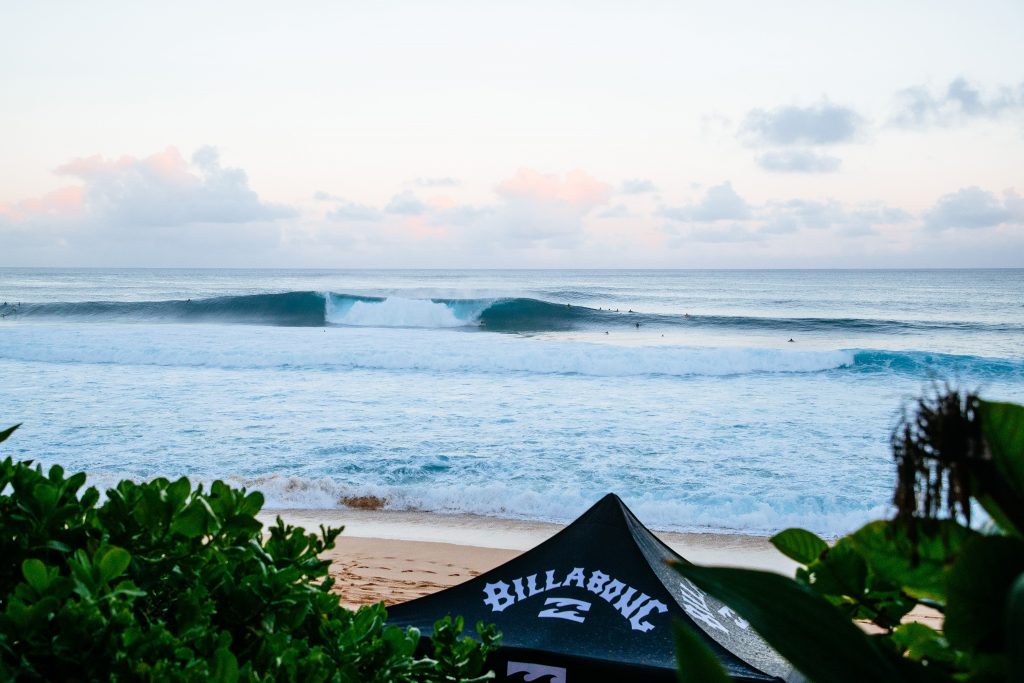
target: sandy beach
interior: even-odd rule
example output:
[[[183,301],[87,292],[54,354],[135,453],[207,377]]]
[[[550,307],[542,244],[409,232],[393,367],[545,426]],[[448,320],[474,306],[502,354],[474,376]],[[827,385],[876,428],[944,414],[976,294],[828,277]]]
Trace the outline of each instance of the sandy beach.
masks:
[[[559,524],[500,519],[470,515],[447,515],[419,512],[352,510],[293,510],[267,510],[259,517],[266,525],[279,516],[288,523],[311,529],[324,525],[346,527],[334,548],[325,556],[332,561],[331,574],[344,604],[352,607],[379,601],[396,604],[455,585],[501,564],[552,536],[565,527]],[[791,575],[796,565],[775,550],[766,538],[741,535],[655,532],[661,539],[686,558],[701,564],[736,566],[763,569]]]
[[[566,526],[560,524],[502,519],[471,515],[448,515],[420,512],[365,510],[266,510],[258,516],[264,524],[273,523],[278,515],[288,523],[316,530],[320,525],[345,527],[334,548],[324,555],[331,560],[330,572],[342,604],[351,608],[382,601],[388,605],[397,604],[451,587],[498,566],[551,537]],[[684,557],[698,564],[759,569],[792,576],[797,565],[777,551],[766,537],[733,534],[656,532],[657,536]],[[941,629],[942,619],[940,613],[918,606],[903,621],[917,621]],[[870,634],[880,630],[867,622],[859,623]]]

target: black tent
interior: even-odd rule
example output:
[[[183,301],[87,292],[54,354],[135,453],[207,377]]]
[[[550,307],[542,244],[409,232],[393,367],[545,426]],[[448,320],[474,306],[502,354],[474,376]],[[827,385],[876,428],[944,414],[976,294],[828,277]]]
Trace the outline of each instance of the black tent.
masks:
[[[503,634],[502,646],[489,661],[499,680],[568,682],[608,680],[639,681],[675,681],[674,643],[671,630],[672,620],[684,621],[705,639],[731,677],[738,681],[778,681],[789,676],[792,670],[739,616],[668,567],[665,560],[682,558],[645,528],[616,495],[608,494],[569,526],[537,547],[490,571],[454,587],[389,608],[389,622],[403,626],[415,626],[429,636],[433,622],[447,614],[462,615],[470,626],[480,620],[496,624]]]

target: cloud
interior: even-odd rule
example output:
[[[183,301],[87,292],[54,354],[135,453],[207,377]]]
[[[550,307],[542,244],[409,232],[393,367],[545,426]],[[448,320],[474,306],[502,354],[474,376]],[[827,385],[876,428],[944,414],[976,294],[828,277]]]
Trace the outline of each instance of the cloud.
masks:
[[[494,213],[495,209],[493,206],[456,205],[444,208],[436,212],[432,221],[437,224],[466,228],[474,226]]]
[[[461,186],[461,182],[457,179],[449,177],[426,178],[422,177],[412,181],[417,187],[426,188],[453,187]]]
[[[913,218],[907,211],[880,203],[864,203],[849,207],[834,200],[817,201],[813,200],[794,199],[786,201],[771,202],[761,211],[759,232],[770,234],[787,234],[807,230],[829,230],[844,236],[875,234],[879,226],[907,223]]]
[[[113,160],[98,155],[71,161],[54,170],[58,175],[80,181],[38,197],[0,205],[0,229],[6,262],[75,265],[248,265],[281,245],[280,219],[298,217],[298,212],[289,206],[265,202],[250,188],[244,170],[222,167],[216,149],[203,146],[187,162],[173,146],[163,151],[146,157],[123,156]]]
[[[478,206],[454,205],[431,209],[431,224],[450,228],[454,234],[461,235],[467,244],[475,244],[481,247],[498,245],[515,249],[535,248],[565,249],[580,245],[585,236],[584,218],[594,210],[607,204],[612,193],[612,187],[580,170],[571,171],[563,175],[541,173],[531,169],[521,169],[515,175],[500,182],[495,188],[498,202]]]
[[[988,228],[1010,223],[1017,224],[1024,224],[1024,199],[1010,189],[1006,191],[1002,201],[994,193],[972,186],[941,196],[932,208],[924,214],[924,227],[934,231],[940,231],[959,228],[968,229]]]
[[[29,222],[34,220],[50,222],[75,220],[83,215],[84,195],[85,191],[83,186],[68,186],[50,192],[40,197],[27,199],[12,203],[0,203],[0,219],[5,219],[9,223],[18,223]]]
[[[427,205],[423,202],[410,191],[405,191],[394,196],[384,209],[385,213],[412,216],[416,216],[424,214],[427,209]]]
[[[733,189],[728,181],[719,185],[711,187],[707,190],[704,197],[700,202],[680,207],[663,207],[658,211],[658,215],[675,220],[697,222],[702,222],[724,220],[742,220],[751,217],[751,207]]]
[[[827,145],[852,141],[856,138],[864,122],[863,118],[852,109],[825,102],[819,105],[808,107],[789,106],[779,107],[771,110],[755,109],[748,114],[742,127],[742,132],[752,144],[785,146],[796,145]]]
[[[366,243],[382,244],[427,239],[451,249],[484,249],[498,246],[516,249],[539,248],[562,249],[578,246],[585,237],[584,217],[607,205],[614,188],[578,169],[561,175],[541,173],[531,169],[523,169],[494,186],[495,201],[478,205],[461,205],[444,196],[422,201],[413,191],[407,190],[393,196],[382,210],[323,193],[324,198],[344,202],[326,215],[327,219],[342,224]],[[379,221],[372,233],[360,233],[358,222]],[[619,208],[614,208],[609,215],[620,216]]]
[[[185,161],[176,148],[170,147],[163,151],[141,159],[129,156],[114,160],[96,156],[74,160],[56,169],[57,174],[82,180],[81,202],[78,210],[81,221],[101,223],[108,227],[144,228],[155,226],[173,226],[203,223],[243,223],[257,221],[269,221],[298,216],[292,207],[264,202],[249,188],[246,173],[240,169],[221,167],[217,150],[209,146],[201,148],[192,156],[191,163]]]
[[[1024,82],[1011,86],[1001,86],[994,95],[987,96],[963,77],[951,81],[944,91],[935,96],[927,87],[915,86],[902,90],[897,96],[897,108],[889,121],[890,125],[907,128],[918,128],[934,125],[947,127],[965,124],[972,119],[994,119],[1008,112],[1024,111]]]
[[[594,209],[608,203],[613,187],[580,170],[571,171],[562,176],[555,174],[543,174],[531,169],[521,169],[514,176],[499,183],[495,190],[502,201],[486,214],[481,226],[493,240],[515,247],[544,246],[561,249],[577,246],[583,239],[583,218]]]
[[[685,235],[686,240],[697,242],[712,243],[729,243],[759,241],[763,239],[760,235],[734,223],[723,227],[711,227],[694,229]]]
[[[658,189],[653,182],[647,179],[628,179],[622,182],[619,192],[622,194],[640,194],[654,192]]]
[[[509,201],[525,200],[537,202],[563,204],[576,210],[585,212],[608,201],[611,194],[611,186],[594,178],[582,170],[569,171],[563,178],[555,174],[543,174],[531,169],[520,169],[514,177],[501,182],[495,190],[499,195]]]
[[[382,213],[376,208],[361,204],[352,202],[345,202],[325,214],[325,218],[331,221],[379,221],[382,217]]]
[[[625,204],[619,203],[602,211],[597,214],[597,218],[607,219],[616,218],[624,218],[632,215]]]
[[[801,149],[768,152],[759,156],[757,160],[758,165],[768,171],[788,173],[830,173],[838,170],[842,161],[836,157],[816,153],[810,150]]]

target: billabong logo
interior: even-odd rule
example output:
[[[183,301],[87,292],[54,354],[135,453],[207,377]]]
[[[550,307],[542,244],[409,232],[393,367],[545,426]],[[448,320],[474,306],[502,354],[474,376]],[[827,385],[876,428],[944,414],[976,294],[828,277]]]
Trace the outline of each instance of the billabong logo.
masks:
[[[531,663],[508,661],[507,666],[507,681],[522,681],[526,683],[567,683],[567,670],[563,668],[547,666]]]
[[[512,605],[545,592],[571,586],[587,590],[605,600],[629,622],[632,629],[644,632],[654,629],[655,625],[644,619],[650,615],[668,612],[667,605],[635,589],[599,570],[590,571],[588,576],[584,568],[576,567],[562,579],[558,577],[555,570],[546,570],[544,585],[538,584],[538,574],[513,579],[511,584],[501,581],[485,584],[483,603],[496,612],[500,612]],[[577,609],[562,614],[558,609],[546,610],[537,616],[561,618],[582,623],[585,617],[579,614],[581,604],[586,604],[589,611],[590,604],[575,600]],[[560,601],[566,598],[553,598]]]
[[[576,610],[583,612],[588,612],[591,606],[591,603],[568,598],[553,597],[547,599],[544,604],[546,605],[554,605],[554,608],[542,610],[538,614],[538,618],[558,618],[583,623],[585,619],[585,615],[580,615]],[[563,609],[565,608],[575,608],[573,609]]]

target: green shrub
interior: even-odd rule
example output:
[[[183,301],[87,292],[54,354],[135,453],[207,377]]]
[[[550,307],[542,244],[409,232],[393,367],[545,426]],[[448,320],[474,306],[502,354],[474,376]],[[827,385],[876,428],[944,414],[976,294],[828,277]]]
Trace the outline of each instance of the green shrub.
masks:
[[[947,391],[920,402],[892,436],[897,478],[893,501],[897,511],[892,521],[874,521],[830,546],[807,530],[789,529],[771,538],[778,550],[800,563],[795,580],[763,572],[679,564],[676,570],[741,614],[765,639],[811,681],[1012,681],[1024,681],[1024,406],[984,401],[973,395]],[[695,669],[683,663],[692,660],[707,668],[699,640],[683,637],[677,640],[680,657],[680,680],[695,680]],[[928,607],[943,616],[941,629],[903,619],[916,606]],[[970,525],[975,506],[984,510],[990,520],[979,529]],[[850,621],[871,622],[876,633],[870,636]]]
[[[214,482],[208,492],[183,478],[173,482],[163,478],[140,484],[124,480],[108,492],[102,505],[96,488],[84,489],[85,474],[66,475],[57,465],[44,474],[40,467],[7,458],[0,469],[0,680],[289,681],[481,681],[485,658],[498,642],[495,628],[477,624],[478,640],[462,636],[462,619],[446,618],[435,625],[432,656],[418,656],[419,631],[386,626],[383,604],[363,607],[354,612],[341,607],[321,553],[332,547],[341,530],[321,527],[318,535],[278,522],[265,531],[255,515],[263,505],[263,495]],[[14,431],[0,431],[0,442]]]

